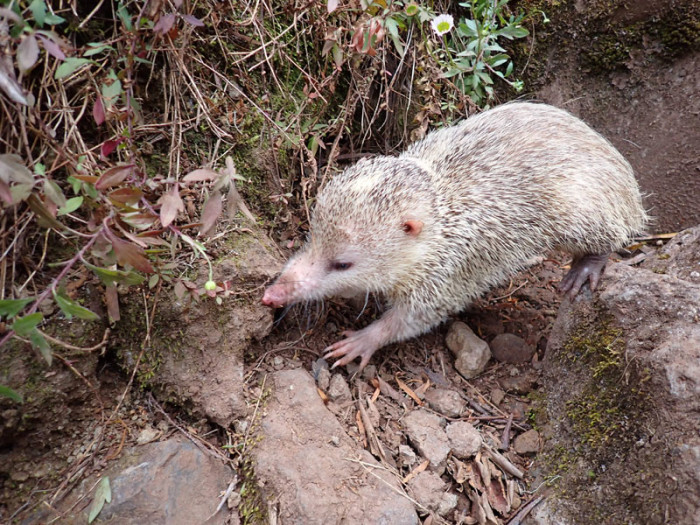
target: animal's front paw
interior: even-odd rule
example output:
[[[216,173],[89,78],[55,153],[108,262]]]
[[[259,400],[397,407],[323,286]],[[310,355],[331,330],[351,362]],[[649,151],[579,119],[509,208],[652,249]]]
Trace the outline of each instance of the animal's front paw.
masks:
[[[374,332],[370,327],[358,331],[347,331],[342,334],[347,337],[326,348],[324,358],[330,358],[343,357],[333,364],[332,368],[345,365],[351,362],[359,356],[361,359],[358,371],[361,371],[368,363],[371,357],[374,353],[381,345],[376,339]]]

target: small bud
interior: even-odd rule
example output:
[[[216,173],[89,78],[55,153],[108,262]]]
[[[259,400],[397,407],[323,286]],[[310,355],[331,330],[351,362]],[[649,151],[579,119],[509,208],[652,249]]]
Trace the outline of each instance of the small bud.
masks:
[[[206,282],[204,286],[205,290],[210,291],[212,291],[216,289],[216,283],[213,281],[210,280]]]

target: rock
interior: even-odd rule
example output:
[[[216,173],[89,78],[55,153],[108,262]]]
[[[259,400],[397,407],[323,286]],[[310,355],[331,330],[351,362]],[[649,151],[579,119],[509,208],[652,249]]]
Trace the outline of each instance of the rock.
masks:
[[[318,395],[312,377],[302,369],[275,372],[271,377],[274,390],[261,423],[261,440],[251,451],[256,466],[255,473],[264,494],[279,507],[279,519],[281,523],[326,524],[337,522],[340,515],[346,523],[418,524],[418,517],[411,503],[400,495],[400,485],[397,479],[378,465],[372,456],[348,436],[338,421],[326,407]],[[363,464],[350,460],[358,458]]]
[[[534,354],[535,348],[527,344],[523,338],[513,334],[505,333],[496,336],[492,341],[490,345],[491,352],[494,358],[500,362],[516,364],[529,362]]]
[[[445,516],[456,508],[457,504],[457,495],[447,492],[447,484],[442,480],[438,474],[428,471],[423,471],[409,481],[407,485],[411,493],[415,500],[428,509],[436,512],[441,516]]]
[[[515,438],[513,445],[515,452],[520,455],[534,455],[538,453],[540,448],[540,438],[539,434],[536,430],[532,429],[521,434]]]
[[[431,468],[437,471],[441,471],[444,467],[444,463],[450,451],[449,442],[447,435],[442,426],[443,422],[442,418],[423,409],[418,409],[411,412],[403,418],[403,424],[407,435],[420,454],[426,459],[430,461]]]
[[[111,503],[105,503],[97,521],[132,525],[155,524],[189,525],[195,523],[220,524],[239,523],[237,512],[232,513],[225,507],[215,514],[222,494],[236,477],[234,471],[215,457],[203,451],[184,438],[176,437],[168,440],[130,448],[125,450],[121,459],[98,477],[84,481],[68,497],[77,500],[82,497],[93,498],[95,481],[104,476],[109,477],[112,497]],[[68,515],[62,516],[62,523],[87,523],[85,509],[70,510]]]
[[[498,388],[494,388],[491,392],[491,401],[494,405],[498,406],[501,404],[505,397],[506,393],[502,390]]]
[[[428,390],[425,394],[425,398],[433,409],[446,417],[455,418],[459,418],[466,408],[466,403],[458,392],[452,390],[437,388]]]
[[[399,456],[399,460],[401,464],[410,468],[410,467],[416,463],[417,457],[415,453],[411,447],[403,444],[398,446]]]
[[[499,382],[500,386],[507,392],[522,395],[530,393],[534,389],[538,379],[538,374],[534,370],[528,369],[524,371],[515,370],[515,375],[500,379]]]
[[[148,424],[144,429],[142,429],[137,438],[137,445],[143,445],[149,443],[157,439],[162,433]]]
[[[451,325],[446,338],[446,344],[450,350],[455,356],[455,367],[463,377],[469,379],[477,376],[483,372],[491,356],[491,352],[487,343],[474,334],[474,333],[464,322],[456,322]]]
[[[342,375],[338,374],[333,374],[330,381],[329,387],[327,392],[330,399],[339,404],[347,403],[352,401],[352,396],[349,385]]]
[[[482,437],[479,431],[468,422],[458,421],[448,425],[446,431],[449,441],[450,449],[455,456],[461,459],[467,459],[477,454],[482,445]]]
[[[659,523],[661,515],[666,522],[681,525],[696,525],[700,510],[700,438],[697,432],[700,409],[700,286],[693,277],[700,258],[700,228],[694,228],[666,251],[668,257],[663,259],[667,274],[659,273],[654,261],[640,268],[609,262],[593,301],[587,293],[573,301],[564,301],[550,337],[546,353],[543,385],[546,392],[547,414],[554,430],[545,445],[545,453],[555,454],[557,450],[577,450],[577,456],[559,481],[560,493],[568,496],[555,502],[557,507],[570,509],[570,516],[579,516],[591,507],[600,509],[616,523]]]

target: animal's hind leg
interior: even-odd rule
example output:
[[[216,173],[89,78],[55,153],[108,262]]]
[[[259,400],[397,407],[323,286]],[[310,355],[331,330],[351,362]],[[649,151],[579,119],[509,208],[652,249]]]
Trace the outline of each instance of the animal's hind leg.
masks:
[[[573,299],[587,281],[590,281],[590,287],[592,291],[596,288],[608,259],[609,253],[604,254],[588,254],[581,256],[574,256],[570,269],[559,285],[559,290],[566,295],[569,299]]]

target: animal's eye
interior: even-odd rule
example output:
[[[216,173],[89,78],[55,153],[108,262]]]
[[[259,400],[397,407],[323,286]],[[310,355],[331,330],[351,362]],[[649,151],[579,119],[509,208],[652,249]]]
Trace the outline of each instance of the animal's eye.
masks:
[[[333,261],[331,261],[330,265],[330,269],[334,271],[343,271],[348,269],[352,267],[353,263],[349,262]]]

